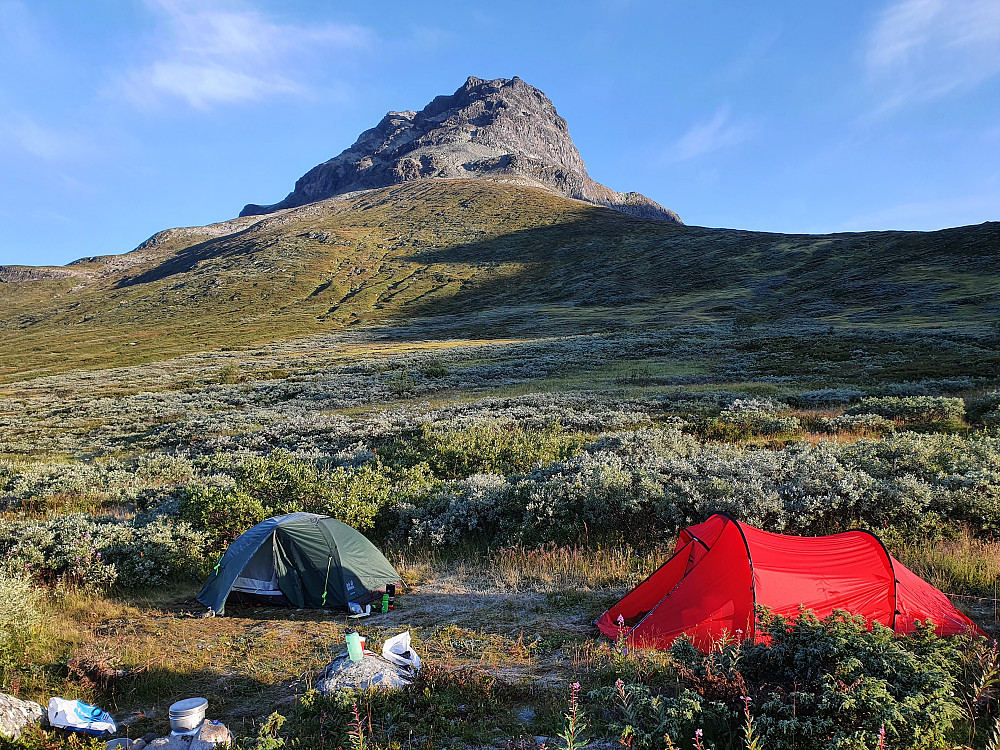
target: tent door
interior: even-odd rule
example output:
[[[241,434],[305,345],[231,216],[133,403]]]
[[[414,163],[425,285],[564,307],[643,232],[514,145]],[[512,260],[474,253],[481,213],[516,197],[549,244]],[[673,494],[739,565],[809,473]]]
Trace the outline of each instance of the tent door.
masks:
[[[282,595],[277,585],[276,574],[273,557],[273,542],[269,539],[258,548],[237,577],[232,590],[264,596],[273,595],[278,596]]]

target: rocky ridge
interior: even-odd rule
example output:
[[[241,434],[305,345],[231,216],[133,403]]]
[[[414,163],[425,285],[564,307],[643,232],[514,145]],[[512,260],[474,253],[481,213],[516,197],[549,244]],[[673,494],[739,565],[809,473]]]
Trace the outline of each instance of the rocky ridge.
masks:
[[[271,205],[248,204],[239,215],[252,216],[294,207],[348,193],[390,186],[411,180],[477,178],[540,187],[561,195],[594,203],[637,217],[681,223],[678,215],[637,192],[619,193],[589,178],[583,161],[570,136],[567,124],[546,95],[519,78],[487,80],[471,77],[451,96],[438,96],[421,111],[389,112],[376,127],[362,133],[355,144],[334,158],[313,168],[298,180],[293,191],[281,202]]]

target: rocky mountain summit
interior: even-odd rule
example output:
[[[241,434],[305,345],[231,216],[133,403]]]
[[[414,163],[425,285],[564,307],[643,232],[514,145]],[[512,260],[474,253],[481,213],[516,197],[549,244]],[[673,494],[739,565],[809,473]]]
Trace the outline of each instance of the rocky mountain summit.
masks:
[[[518,78],[487,80],[471,77],[451,96],[438,96],[421,111],[389,112],[376,127],[362,133],[355,144],[338,156],[313,168],[298,180],[293,191],[281,202],[267,206],[248,204],[240,216],[265,214],[337,196],[416,180],[477,178],[544,188],[563,196],[587,201],[638,217],[680,223],[678,215],[637,192],[619,193],[591,179],[563,119],[545,94]]]

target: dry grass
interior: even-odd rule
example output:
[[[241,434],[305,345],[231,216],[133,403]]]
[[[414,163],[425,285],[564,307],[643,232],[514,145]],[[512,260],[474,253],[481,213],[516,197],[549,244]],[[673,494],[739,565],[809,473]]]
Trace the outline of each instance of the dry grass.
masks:
[[[974,539],[969,533],[959,538],[920,545],[909,545],[897,551],[896,556],[909,568],[952,597],[956,604],[967,611],[996,636],[1000,622],[1000,541]]]
[[[590,547],[578,546],[534,549],[521,546],[501,549],[494,553],[488,563],[487,574],[500,590],[513,592],[531,590],[549,593],[567,590],[614,590],[633,587],[654,572],[670,555],[665,551],[640,551],[628,544]]]

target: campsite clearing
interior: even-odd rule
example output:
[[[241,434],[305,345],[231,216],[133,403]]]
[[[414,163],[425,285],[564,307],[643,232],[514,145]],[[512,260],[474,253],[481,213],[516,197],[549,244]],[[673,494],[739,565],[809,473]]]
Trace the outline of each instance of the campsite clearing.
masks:
[[[578,681],[588,690],[613,681],[618,674],[633,679],[670,669],[670,655],[650,650],[624,656],[592,626],[591,621],[666,560],[668,553],[594,547],[593,551],[559,548],[481,552],[478,560],[470,550],[446,557],[438,553],[410,553],[389,557],[410,587],[396,599],[395,611],[352,622],[368,638],[369,648],[408,628],[425,666],[424,687],[434,695],[433,706],[418,707],[405,721],[416,730],[448,742],[459,741],[463,747],[496,746],[497,737],[511,738],[510,747],[532,747],[533,736],[553,736],[560,730],[570,683]],[[166,709],[176,699],[196,694],[207,697],[213,714],[243,737],[255,737],[273,711],[317,726],[309,693],[323,667],[344,649],[345,613],[230,604],[225,617],[202,619],[195,586],[161,592],[152,600],[133,599],[129,604],[95,594],[77,593],[48,600],[47,637],[35,644],[34,663],[41,665],[21,692],[59,694],[93,700],[128,722],[130,737],[169,730]],[[979,620],[995,634],[999,623]]]
[[[483,675],[515,690],[519,704],[530,705],[534,719],[521,725],[514,710],[502,736],[554,734],[562,707],[562,694],[568,684],[612,667],[612,645],[591,626],[592,620],[663,560],[658,554],[632,555],[640,567],[606,569],[603,589],[580,585],[582,577],[557,572],[547,583],[537,580],[514,587],[505,582],[491,559],[478,566],[430,554],[391,559],[409,583],[392,612],[349,622],[343,612],[229,604],[226,617],[201,618],[204,607],[195,601],[196,587],[167,590],[151,600],[133,599],[130,603],[82,592],[49,601],[48,638],[38,641],[33,662],[52,665],[35,673],[36,685],[22,685],[22,692],[62,694],[98,702],[120,719],[131,717],[130,736],[169,731],[166,709],[176,699],[196,694],[208,697],[212,714],[231,727],[237,736],[254,736],[270,712],[289,714],[333,656],[345,651],[344,630],[356,626],[371,647],[404,630],[410,630],[416,651],[432,671]],[[598,551],[595,556],[578,557],[581,567],[608,559]],[[68,670],[57,666],[68,657]],[[504,562],[509,577],[512,563]],[[536,555],[532,564],[545,563]]]

